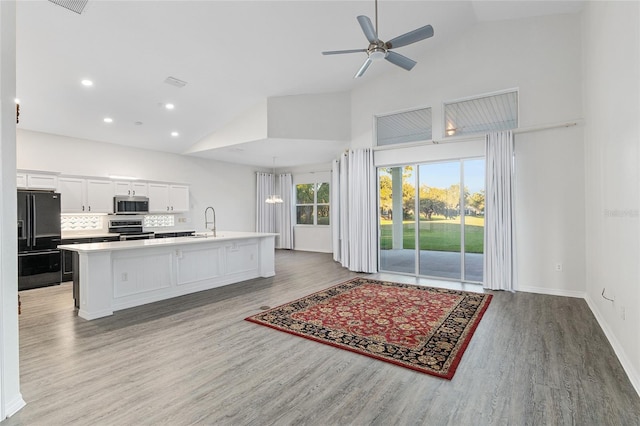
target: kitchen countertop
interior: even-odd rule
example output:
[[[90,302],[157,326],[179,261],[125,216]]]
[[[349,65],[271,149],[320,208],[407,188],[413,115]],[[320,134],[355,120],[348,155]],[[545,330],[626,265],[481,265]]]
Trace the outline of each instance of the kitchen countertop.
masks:
[[[86,253],[93,252],[116,251],[171,246],[175,245],[196,244],[255,238],[260,238],[280,235],[275,233],[240,232],[234,231],[219,231],[216,237],[210,236],[196,236],[150,239],[109,242],[90,243],[67,245],[58,245],[59,249],[67,250]]]

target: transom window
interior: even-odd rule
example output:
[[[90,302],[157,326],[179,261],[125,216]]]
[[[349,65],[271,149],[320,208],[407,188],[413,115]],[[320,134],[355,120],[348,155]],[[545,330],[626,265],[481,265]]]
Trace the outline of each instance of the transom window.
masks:
[[[432,119],[431,108],[422,108],[398,113],[375,116],[376,126],[376,141],[378,146],[392,145],[413,142],[432,140]]]
[[[500,93],[488,95],[484,95],[466,99],[444,103],[444,132],[446,137],[485,133],[497,131],[514,129],[518,127],[518,90],[511,90]]]

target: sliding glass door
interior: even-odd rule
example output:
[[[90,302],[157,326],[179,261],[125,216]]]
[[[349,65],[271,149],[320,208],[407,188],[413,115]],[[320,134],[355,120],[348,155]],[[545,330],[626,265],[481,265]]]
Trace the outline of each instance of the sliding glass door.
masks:
[[[379,243],[380,269],[384,271],[404,273],[430,277],[473,282],[483,282],[484,201],[484,159],[471,159],[403,166],[379,169],[380,238]]]

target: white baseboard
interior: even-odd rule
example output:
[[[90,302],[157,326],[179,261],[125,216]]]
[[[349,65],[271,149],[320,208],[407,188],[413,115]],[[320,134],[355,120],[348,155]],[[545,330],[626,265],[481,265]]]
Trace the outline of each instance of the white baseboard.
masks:
[[[586,292],[582,291],[577,291],[557,289],[553,289],[541,287],[528,286],[524,286],[516,289],[516,291],[521,292],[526,292],[540,294],[569,297],[576,298],[580,298],[584,299],[586,296]]]
[[[26,404],[21,394],[19,394],[12,400],[7,402],[5,408],[5,413],[7,418],[12,416],[24,407]]]

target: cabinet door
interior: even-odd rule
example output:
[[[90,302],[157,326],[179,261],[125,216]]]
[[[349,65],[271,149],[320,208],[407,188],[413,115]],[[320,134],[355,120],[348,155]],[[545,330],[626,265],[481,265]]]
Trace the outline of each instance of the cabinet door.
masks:
[[[87,199],[88,211],[92,213],[113,213],[113,200],[114,194],[113,183],[108,180],[87,180]]]
[[[85,202],[85,180],[83,179],[67,177],[60,177],[58,180],[58,189],[61,194],[61,213],[82,213],[86,211]]]
[[[149,212],[159,213],[163,213],[170,212],[169,191],[169,185],[163,184],[153,183],[149,183],[148,186],[149,208]]]
[[[182,185],[170,185],[170,203],[171,211],[176,212],[189,212],[189,187]]]
[[[17,173],[16,182],[17,189],[18,188],[27,188],[27,174],[25,173]]]
[[[130,182],[115,181],[114,184],[114,195],[119,196],[132,196]]]
[[[121,196],[147,196],[148,194],[147,183],[145,182],[114,181],[114,195]]]
[[[133,196],[148,196],[148,186],[146,182],[132,182],[130,185],[131,190]]]
[[[57,189],[58,184],[57,180],[57,176],[53,175],[41,174],[27,174],[27,184],[28,188],[37,189],[42,189],[53,190]]]

